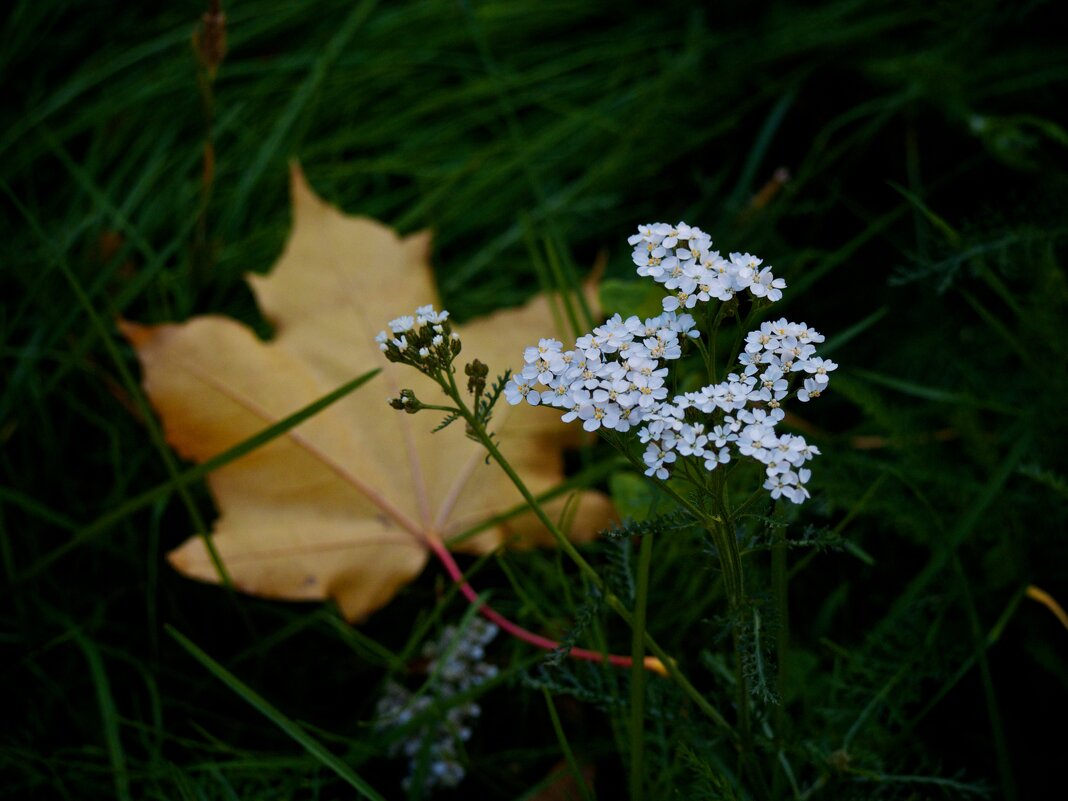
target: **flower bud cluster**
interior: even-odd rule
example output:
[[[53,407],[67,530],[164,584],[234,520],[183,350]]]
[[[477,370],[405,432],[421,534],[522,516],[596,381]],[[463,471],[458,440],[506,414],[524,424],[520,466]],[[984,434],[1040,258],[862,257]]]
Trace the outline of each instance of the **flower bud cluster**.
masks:
[[[542,338],[537,346],[525,349],[523,369],[510,379],[505,389],[505,398],[514,405],[526,400],[530,405],[542,404],[564,409],[563,421],[582,420],[584,429],[591,432],[601,428],[625,432],[640,422],[668,396],[665,380],[668,371],[663,362],[681,358],[682,338],[698,336],[691,315],[666,312],[656,317],[642,320],[635,315],[624,320],[617,314],[591,333],[578,338],[571,350],[563,351],[561,341]]]
[[[408,413],[413,414],[419,411],[423,408],[423,404],[418,399],[412,390],[408,389],[402,389],[398,397],[389,399],[388,403],[393,408],[399,411],[404,411]]]
[[[418,695],[391,681],[377,706],[378,728],[384,730],[400,727],[419,717],[427,716],[427,722],[391,748],[392,755],[405,755],[409,761],[409,774],[404,783],[405,789],[409,789],[415,772],[423,759],[427,759],[424,790],[437,786],[456,787],[466,774],[459,758],[459,744],[469,739],[472,733],[471,722],[481,714],[481,708],[473,701],[449,703],[453,697],[471,690],[497,675],[497,668],[484,662],[485,649],[498,633],[498,626],[476,617],[462,631],[453,626],[447,626],[437,641],[425,644],[422,655],[428,660],[427,669],[432,681],[432,691]],[[448,706],[444,714],[433,718],[428,714],[438,705]]]
[[[799,504],[810,496],[805,487],[811,472],[802,466],[820,451],[801,436],[778,432],[775,425],[786,416],[780,405],[790,394],[791,377],[805,373],[810,375],[795,396],[803,402],[818,396],[829,384],[829,373],[838,367],[834,362],[815,356],[815,345],[825,338],[807,325],[780,320],[764,323],[746,338],[745,351],[739,357],[743,374],[730,373],[726,381],[680,395],[650,411],[638,433],[640,441],[648,446],[643,456],[647,475],[665,479],[670,475],[669,466],[681,455],[701,460],[709,472],[740,454],[764,464],[766,475],[764,486],[775,500],[782,497]]]
[[[663,299],[664,311],[694,308],[698,302],[708,302],[713,299],[729,302],[737,292],[748,290],[753,297],[778,301],[787,283],[772,274],[770,267],[761,268],[762,260],[747,253],[730,253],[728,258],[723,258],[718,251],[711,250],[712,239],[698,228],[680,222],[675,227],[661,222],[639,226],[638,233],[629,237],[628,243],[634,247],[632,257],[639,275],[652,278],[673,294]]]
[[[464,371],[468,379],[467,390],[477,398],[480,396],[485,389],[487,376],[489,371],[488,366],[483,363],[480,360],[476,359],[466,365]]]
[[[376,335],[375,340],[389,361],[412,365],[424,372],[433,372],[447,368],[461,349],[460,335],[452,331],[448,310],[437,312],[431,304],[417,308],[414,315],[399,317],[389,322],[389,332],[383,331]]]

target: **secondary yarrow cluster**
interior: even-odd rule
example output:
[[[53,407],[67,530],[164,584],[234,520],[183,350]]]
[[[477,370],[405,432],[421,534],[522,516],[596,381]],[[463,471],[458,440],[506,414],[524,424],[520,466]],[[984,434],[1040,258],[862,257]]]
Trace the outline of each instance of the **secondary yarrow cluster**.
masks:
[[[800,503],[810,496],[804,486],[811,473],[803,465],[820,452],[800,436],[777,432],[776,425],[786,416],[779,406],[791,396],[805,402],[822,394],[837,364],[816,356],[815,346],[825,338],[803,323],[767,322],[748,335],[739,361],[744,370],[729,374],[725,381],[668,399],[666,361],[679,359],[685,339],[699,337],[693,317],[675,311],[713,300],[728,301],[743,289],[767,304],[781,298],[785,282],[775,277],[754,255],[733,253],[726,260],[713,250],[707,234],[682,222],[673,227],[660,223],[642,226],[629,240],[639,275],[653,278],[675,294],[663,299],[664,314],[644,321],[617,316],[577,340],[567,352],[558,340],[544,339],[524,353],[525,368],[509,382],[504,394],[510,403],[546,404],[565,409],[563,421],[582,420],[585,430],[610,429],[624,432],[640,423],[639,440],[648,446],[643,455],[647,475],[668,479],[671,465],[682,456],[694,460],[710,471],[740,455],[764,464],[766,475],[764,486],[773,496]],[[801,387],[793,388],[803,374]]]
[[[652,278],[674,294],[663,299],[663,310],[692,309],[699,302],[732,300],[736,293],[747,290],[755,297],[778,301],[786,284],[783,279],[775,278],[770,267],[760,268],[762,260],[747,253],[730,253],[728,258],[723,258],[718,251],[711,250],[712,239],[698,228],[680,222],[676,226],[660,223],[639,226],[638,233],[629,237],[628,243],[634,247],[632,257],[639,275]]]
[[[829,375],[838,365],[815,355],[815,345],[825,338],[810,327],[780,319],[748,334],[745,351],[738,359],[745,369],[741,375],[730,373],[725,381],[674,397],[672,401],[660,404],[646,416],[645,424],[638,432],[641,442],[648,445],[643,457],[647,466],[646,475],[669,478],[669,467],[680,455],[701,461],[705,469],[711,472],[737,455],[751,458],[765,465],[766,477],[764,485],[774,499],[782,497],[799,504],[810,496],[805,487],[811,472],[802,466],[820,451],[799,435],[778,432],[775,425],[786,416],[780,406],[791,395],[804,402],[818,396],[829,385]],[[803,373],[811,375],[795,393],[791,391],[791,379]]]
[[[461,350],[460,336],[452,331],[448,311],[437,312],[431,304],[417,308],[414,316],[402,316],[390,321],[388,325],[391,333],[382,330],[374,339],[389,361],[412,365],[422,371],[432,373],[446,368]]]
[[[698,336],[691,315],[667,312],[643,321],[634,316],[624,320],[618,314],[576,341],[572,350],[562,351],[562,342],[554,339],[541,339],[538,346],[525,349],[525,367],[505,387],[505,398],[513,405],[525,400],[532,405],[544,404],[567,410],[562,418],[566,423],[579,418],[588,432],[603,428],[624,432],[637,424],[661,404],[669,393],[664,382],[668,371],[663,362],[680,358],[682,353],[681,338]]]
[[[481,714],[481,708],[473,701],[452,702],[452,698],[467,692],[496,676],[498,668],[484,662],[485,649],[498,633],[498,626],[475,617],[462,632],[453,626],[447,626],[438,641],[426,643],[422,654],[428,661],[426,670],[431,679],[431,691],[417,695],[401,685],[391,682],[377,705],[377,729],[384,731],[404,726],[418,717],[426,717],[426,722],[405,739],[393,745],[390,752],[396,755],[403,754],[408,758],[410,771],[403,785],[409,790],[413,778],[425,760],[423,788],[430,789],[435,786],[456,787],[465,775],[459,756],[460,743],[471,738],[471,722]],[[444,709],[436,715],[434,709]]]

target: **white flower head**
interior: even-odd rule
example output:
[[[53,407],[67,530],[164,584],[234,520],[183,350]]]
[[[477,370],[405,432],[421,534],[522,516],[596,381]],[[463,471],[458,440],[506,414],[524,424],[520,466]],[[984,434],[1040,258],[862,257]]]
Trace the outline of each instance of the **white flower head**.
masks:
[[[568,351],[559,340],[543,339],[523,353],[524,365],[508,384],[504,394],[509,403],[541,404],[561,409],[563,422],[580,422],[587,431],[612,430],[625,433],[634,427],[644,450],[645,474],[666,480],[679,459],[691,460],[710,472],[738,457],[753,459],[766,467],[766,487],[773,497],[801,504],[807,497],[808,469],[801,466],[820,452],[800,437],[777,430],[785,415],[781,405],[793,396],[806,403],[826,390],[835,363],[817,356],[815,346],[825,338],[805,324],[780,319],[766,322],[746,336],[738,373],[731,373],[722,381],[671,398],[668,363],[682,358],[687,342],[700,337],[695,317],[686,311],[715,300],[726,302],[747,291],[751,300],[765,304],[779,300],[786,285],[759,256],[732,251],[727,259],[712,249],[712,239],[698,228],[681,222],[644,224],[628,239],[638,274],[664,286],[663,314],[643,320],[616,315],[577,339]]]

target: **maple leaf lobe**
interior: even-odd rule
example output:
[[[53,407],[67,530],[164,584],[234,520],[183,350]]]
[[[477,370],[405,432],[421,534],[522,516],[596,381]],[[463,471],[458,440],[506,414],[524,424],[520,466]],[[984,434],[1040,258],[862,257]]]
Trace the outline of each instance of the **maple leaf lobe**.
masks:
[[[167,441],[184,457],[203,463],[371,368],[383,371],[367,385],[263,447],[213,472],[207,481],[220,512],[211,539],[239,590],[266,597],[292,600],[335,599],[347,619],[359,620],[389,601],[426,564],[428,535],[445,539],[522,503],[521,495],[495,465],[486,465],[483,448],[465,438],[461,425],[430,435],[435,420],[395,413],[384,400],[409,386],[428,401],[441,389],[415,371],[387,362],[372,338],[388,319],[438,299],[429,261],[429,232],[403,237],[370,218],[346,215],[317,196],[296,166],[292,172],[293,229],[279,260],[267,275],[248,277],[261,310],[276,326],[274,338],[265,342],[242,324],[221,316],[196,317],[184,323],[146,326],[124,321],[120,326],[141,360],[146,391],[162,420]],[[503,450],[534,493],[545,492],[563,480],[563,447],[574,440],[574,431],[545,410],[501,408],[493,421]],[[539,296],[518,309],[506,309],[458,327],[466,350],[499,372],[521,359],[524,346],[553,330],[548,300]],[[505,544],[523,546],[551,544],[550,536],[529,512],[466,539],[458,549],[481,554]],[[576,540],[587,540],[608,523],[612,507],[601,493],[582,492],[573,504],[572,533]],[[205,581],[219,580],[199,535],[170,553],[169,560],[181,573]],[[559,515],[567,498],[549,504],[550,515]]]

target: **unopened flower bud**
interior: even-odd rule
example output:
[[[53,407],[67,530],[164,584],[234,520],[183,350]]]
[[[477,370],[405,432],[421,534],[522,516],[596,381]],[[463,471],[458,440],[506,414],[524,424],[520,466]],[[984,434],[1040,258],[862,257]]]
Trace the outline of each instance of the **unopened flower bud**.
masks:
[[[201,24],[193,32],[193,44],[197,59],[202,67],[213,79],[227,52],[227,42],[226,17],[221,8],[220,0],[212,0],[209,4],[209,10],[202,15]]]
[[[465,366],[464,371],[468,378],[468,391],[477,397],[484,391],[488,372],[488,366],[476,359]]]
[[[416,413],[423,408],[423,404],[417,399],[413,391],[409,389],[402,389],[398,398],[391,398],[388,402],[392,408],[412,414]]]

